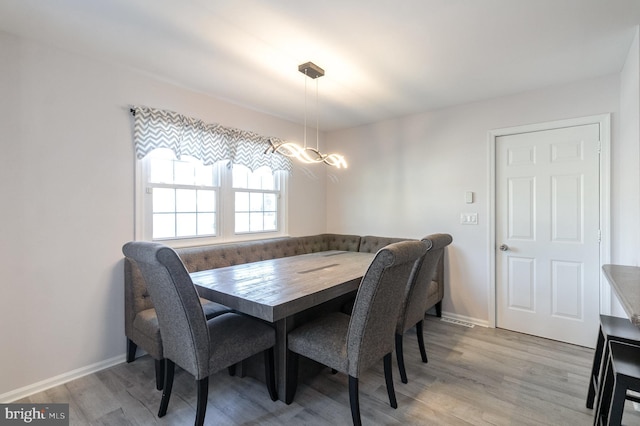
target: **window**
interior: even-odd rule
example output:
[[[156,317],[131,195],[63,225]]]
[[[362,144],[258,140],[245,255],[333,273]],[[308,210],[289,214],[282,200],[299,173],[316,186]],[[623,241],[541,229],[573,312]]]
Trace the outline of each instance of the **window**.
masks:
[[[137,221],[140,239],[159,241],[175,246],[196,244],[195,239],[200,243],[218,242],[254,238],[257,233],[271,236],[284,235],[283,192],[286,173],[280,172],[273,174],[269,168],[263,167],[253,172],[247,167],[239,165],[228,167],[228,161],[222,161],[205,167],[200,160],[184,156],[180,160],[176,159],[172,151],[167,149],[157,149],[138,162],[138,174],[141,187]]]
[[[246,166],[233,166],[232,185],[234,193],[234,211],[235,233],[244,233],[276,231],[278,227],[278,199],[279,193],[277,181],[269,169],[264,167],[252,172]]]

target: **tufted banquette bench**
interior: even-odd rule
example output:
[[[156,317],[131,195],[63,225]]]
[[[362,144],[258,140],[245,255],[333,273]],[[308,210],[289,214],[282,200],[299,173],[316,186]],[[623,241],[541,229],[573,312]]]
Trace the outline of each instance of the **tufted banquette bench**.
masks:
[[[265,260],[330,250],[355,251],[374,253],[386,245],[408,239],[400,238],[335,234],[322,234],[311,236],[274,238],[270,239],[182,248],[175,249],[189,273],[211,269]],[[125,334],[127,338],[127,362],[134,361],[137,346],[142,348],[156,360],[156,374],[157,388],[162,389],[162,362],[163,358],[162,345],[155,311],[140,271],[134,263],[125,258],[124,288],[125,292]],[[435,307],[437,316],[441,316],[441,303],[444,293],[444,264],[442,255],[428,292],[427,308]],[[207,316],[213,316],[224,311],[222,306],[203,300],[203,308]]]

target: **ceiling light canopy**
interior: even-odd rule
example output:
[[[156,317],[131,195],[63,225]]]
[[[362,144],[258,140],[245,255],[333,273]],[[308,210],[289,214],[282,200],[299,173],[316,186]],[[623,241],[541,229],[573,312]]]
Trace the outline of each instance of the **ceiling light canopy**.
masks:
[[[304,128],[304,144],[302,147],[296,143],[290,142],[275,143],[270,140],[270,147],[267,152],[276,152],[282,155],[295,158],[304,163],[323,163],[338,168],[346,168],[347,164],[345,159],[342,155],[334,153],[328,154],[321,153],[319,149],[319,137],[318,114],[318,89],[317,78],[324,76],[325,72],[322,68],[311,62],[301,64],[297,69],[307,77],[316,80],[316,147],[307,147],[307,81],[305,78],[305,105]]]

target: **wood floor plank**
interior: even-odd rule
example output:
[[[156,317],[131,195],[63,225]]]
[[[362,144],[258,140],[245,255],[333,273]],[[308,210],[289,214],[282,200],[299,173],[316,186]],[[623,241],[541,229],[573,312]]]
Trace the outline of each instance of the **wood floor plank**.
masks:
[[[395,358],[393,362],[394,383],[399,409],[390,408],[384,381],[382,363],[373,367],[360,378],[361,408],[364,424],[386,425],[491,426],[588,425],[592,423],[593,412],[585,407],[588,378],[594,350],[503,330],[478,327],[470,328],[441,321],[434,317],[427,317],[425,324],[425,340],[429,360],[427,364],[421,362],[414,329],[404,336],[405,360],[409,383],[400,382]],[[129,364],[124,363],[28,397],[18,402],[70,403],[71,425],[192,425],[195,417],[196,389],[194,378],[177,368],[172,396],[167,415],[161,419],[156,416],[162,393],[155,389],[154,361],[146,355]],[[331,374],[329,369],[324,369],[316,376],[306,378],[299,384],[294,403],[271,402],[264,384],[250,377],[230,377],[225,369],[211,377],[205,425],[298,425],[339,426],[351,423],[347,377],[341,374]],[[623,421],[625,425],[640,425],[640,413],[627,402]]]

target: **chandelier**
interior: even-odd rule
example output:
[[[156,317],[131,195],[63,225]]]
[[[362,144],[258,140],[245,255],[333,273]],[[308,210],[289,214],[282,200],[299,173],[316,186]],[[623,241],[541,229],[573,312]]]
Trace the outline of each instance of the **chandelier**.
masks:
[[[281,142],[277,143],[272,140],[269,141],[270,146],[264,153],[278,153],[285,156],[295,158],[304,163],[322,163],[339,168],[346,168],[347,164],[345,159],[342,155],[333,153],[329,154],[324,154],[319,151],[319,132],[317,107],[318,101],[318,86],[317,79],[325,74],[323,69],[311,62],[301,64],[297,69],[307,77],[316,80],[316,147],[307,146],[307,79],[305,79],[305,104],[304,127],[304,145],[302,146],[292,142]]]

